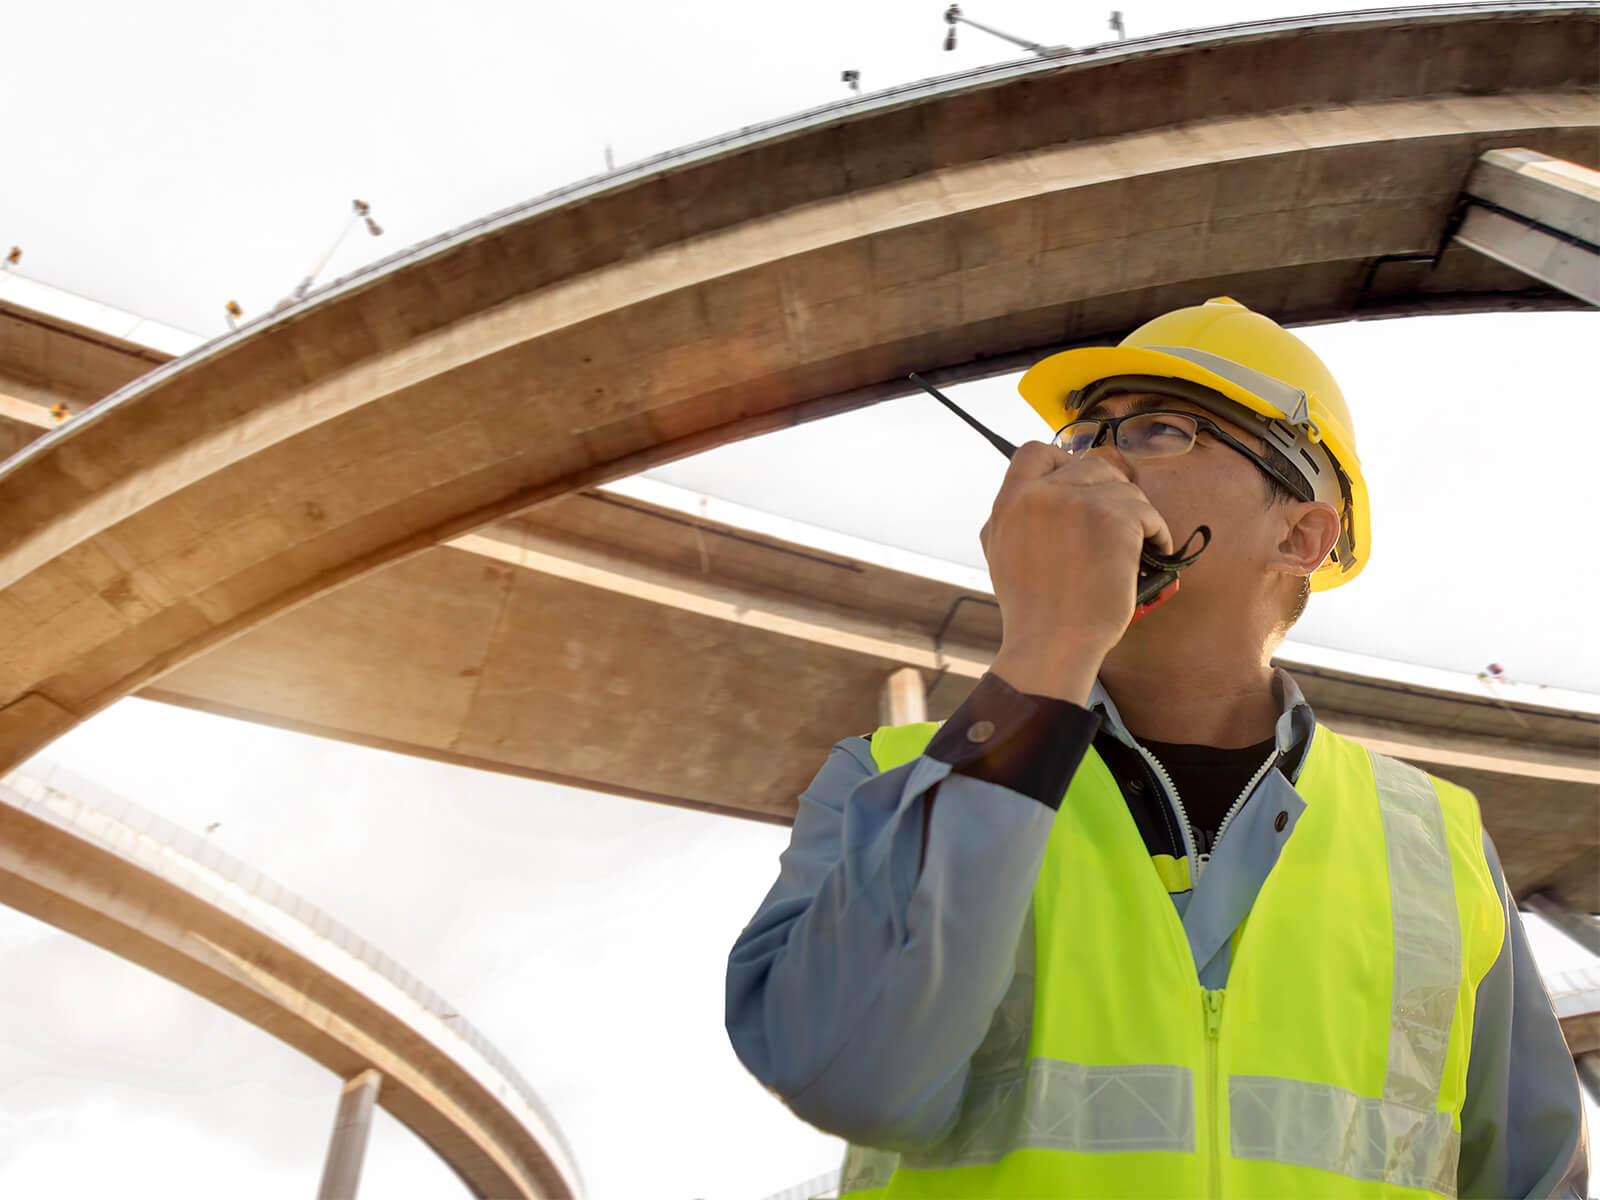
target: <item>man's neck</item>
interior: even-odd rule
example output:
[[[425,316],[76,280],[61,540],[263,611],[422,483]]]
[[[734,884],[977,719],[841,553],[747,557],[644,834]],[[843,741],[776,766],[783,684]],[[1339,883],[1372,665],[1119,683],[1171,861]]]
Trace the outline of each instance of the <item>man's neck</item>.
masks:
[[[1098,676],[1130,732],[1137,738],[1164,742],[1235,748],[1250,746],[1272,737],[1281,709],[1268,654],[1261,647],[1227,646],[1205,637],[1180,639],[1164,638],[1160,646],[1125,639],[1103,662]]]

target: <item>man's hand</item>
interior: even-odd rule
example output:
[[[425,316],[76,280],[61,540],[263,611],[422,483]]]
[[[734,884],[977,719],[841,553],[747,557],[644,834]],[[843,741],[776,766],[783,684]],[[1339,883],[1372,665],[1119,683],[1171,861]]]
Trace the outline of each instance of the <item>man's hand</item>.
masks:
[[[1147,539],[1165,554],[1172,551],[1171,535],[1163,518],[1120,466],[1101,456],[1074,456],[1042,442],[1030,442],[1017,449],[980,537],[1003,618],[1003,645],[993,664],[994,672],[1019,691],[1085,702],[1104,657],[1121,638],[1134,614],[1140,548]]]

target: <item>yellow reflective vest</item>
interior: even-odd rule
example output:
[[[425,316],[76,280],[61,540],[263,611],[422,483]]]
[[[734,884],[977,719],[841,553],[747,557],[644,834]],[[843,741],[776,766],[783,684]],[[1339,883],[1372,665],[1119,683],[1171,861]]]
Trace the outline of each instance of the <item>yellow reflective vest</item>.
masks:
[[[954,1125],[933,1149],[902,1153],[850,1145],[842,1173],[840,1199],[1027,1200],[1034,1197],[1454,1197],[1476,987],[1500,953],[1505,918],[1484,856],[1478,807],[1471,793],[1316,726],[1295,787],[1307,806],[1237,933],[1226,989],[1203,989],[1160,863],[1152,861],[1113,775],[1092,749],[1081,764],[1059,807],[1018,947],[1015,975],[971,1061],[971,1075]],[[880,771],[915,759],[938,727],[926,723],[877,730],[871,748]]]

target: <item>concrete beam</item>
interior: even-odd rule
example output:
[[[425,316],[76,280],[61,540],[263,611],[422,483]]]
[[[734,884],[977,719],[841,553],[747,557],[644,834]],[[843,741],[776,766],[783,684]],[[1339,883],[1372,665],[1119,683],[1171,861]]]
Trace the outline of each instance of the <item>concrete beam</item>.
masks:
[[[1593,766],[1593,754],[1581,748],[1551,748],[1521,740],[1478,737],[1435,728],[1424,732],[1400,722],[1376,720],[1332,710],[1318,713],[1320,720],[1338,733],[1362,742],[1376,751],[1413,762],[1485,771],[1528,779],[1544,779],[1600,788],[1600,767]]]
[[[619,558],[601,548],[573,547],[514,526],[499,526],[491,533],[471,534],[448,543],[453,548],[538,573],[750,629],[779,634],[839,650],[978,680],[987,668],[989,655],[964,648],[940,646],[934,638],[891,621],[865,619],[801,600],[788,600],[743,590]],[[897,704],[908,712],[909,696],[902,684]]]
[[[1468,168],[1486,148],[1523,145],[1580,163],[1597,154],[1600,41],[1590,9],[1535,3],[1406,10],[1278,21],[1112,46],[923,84],[774,123],[576,186],[420,247],[155,370],[0,465],[0,765],[20,760],[98,709],[300,604],[485,525],[673,458],[900,393],[912,368],[946,379],[1003,370],[1065,345],[1106,342],[1161,309],[1231,293],[1288,322],[1430,310],[1574,303],[1476,254],[1436,255]]]
[[[1567,855],[1564,862],[1558,862],[1536,879],[1528,880],[1529,886],[1523,888],[1521,894],[1540,892],[1564,907],[1579,912],[1600,912],[1600,869],[1596,869],[1600,853],[1586,848],[1582,850],[1573,848]],[[1588,807],[1580,810],[1594,828],[1594,794],[1591,788],[1586,797]]]
[[[376,1070],[385,1080],[378,1102],[450,1164],[475,1196],[527,1200],[571,1200],[583,1194],[576,1167],[556,1125],[512,1067],[441,998],[352,933],[260,873],[218,851],[211,842],[58,770],[45,779],[14,774],[0,780],[0,902],[134,962],[249,1021],[347,1080]]]
[[[4,391],[0,391],[0,417],[47,429],[53,428],[57,423],[50,414],[47,408]]]
[[[1464,212],[1455,240],[1593,305],[1600,306],[1600,172],[1525,148],[1487,150],[1478,161],[1463,193]]]
[[[1525,897],[1521,902],[1523,906],[1541,915],[1564,934],[1581,945],[1593,955],[1600,957],[1600,919],[1593,914],[1572,909],[1547,893],[1541,892]]]
[[[805,544],[707,519],[687,499],[673,509],[604,491],[569,497],[388,569],[282,616],[168,675],[147,697],[445,761],[726,814],[784,823],[833,741],[883,724],[886,681],[908,667],[923,676],[927,715],[945,717],[961,702],[1000,644],[1000,620],[980,573],[952,571],[942,580],[880,565],[871,546],[844,540]],[[1553,886],[1574,903],[1600,903],[1593,864],[1600,851],[1593,813],[1596,716],[1286,661],[1321,718],[1338,729],[1474,790],[1515,894]],[[618,721],[619,711],[660,713],[656,722]],[[761,714],[763,739],[749,738],[753,712]]]

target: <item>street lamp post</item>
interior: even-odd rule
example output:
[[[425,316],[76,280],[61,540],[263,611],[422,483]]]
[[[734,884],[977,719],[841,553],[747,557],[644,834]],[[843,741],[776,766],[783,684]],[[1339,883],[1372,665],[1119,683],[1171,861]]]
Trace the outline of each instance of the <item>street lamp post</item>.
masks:
[[[1059,47],[1053,51],[1039,44],[1004,32],[990,26],[982,24],[964,16],[958,4],[950,4],[944,14],[944,18],[949,27],[944,44],[944,50],[950,51],[955,49],[957,36],[956,28],[957,24],[965,24],[1002,39],[1042,57],[1051,57],[1053,53],[1059,53],[1070,49],[1070,47]]]

